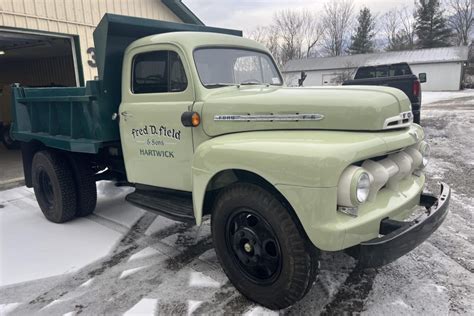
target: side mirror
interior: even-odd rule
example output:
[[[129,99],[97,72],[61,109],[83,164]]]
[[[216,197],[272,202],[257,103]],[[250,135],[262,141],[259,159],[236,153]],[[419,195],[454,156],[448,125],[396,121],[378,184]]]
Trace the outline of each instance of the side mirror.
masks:
[[[419,73],[418,78],[420,82],[420,83],[424,83],[427,82],[427,77],[426,73]]]

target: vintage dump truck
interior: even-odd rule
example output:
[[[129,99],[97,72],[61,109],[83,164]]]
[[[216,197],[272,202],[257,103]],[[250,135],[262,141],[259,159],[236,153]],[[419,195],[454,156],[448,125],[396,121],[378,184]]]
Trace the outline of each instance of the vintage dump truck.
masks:
[[[240,37],[241,33],[236,31],[110,15],[105,15],[94,34],[100,80],[88,82],[85,88],[24,88],[16,86],[13,90],[13,137],[21,143],[26,186],[34,188],[38,203],[47,219],[60,223],[93,213],[96,203],[96,181],[107,179],[135,187],[135,191],[125,198],[128,202],[160,215],[201,225],[204,216],[210,216],[215,250],[225,272],[235,287],[252,300],[273,309],[285,308],[302,298],[310,289],[317,276],[320,251],[347,251],[358,259],[360,267],[375,267],[387,264],[413,249],[435,231],[447,216],[451,189],[443,183],[438,196],[423,193],[425,178],[423,169],[428,162],[430,150],[421,127],[413,123],[410,101],[401,90],[385,87],[357,86],[303,89],[285,87],[281,74],[267,49],[254,41]]]

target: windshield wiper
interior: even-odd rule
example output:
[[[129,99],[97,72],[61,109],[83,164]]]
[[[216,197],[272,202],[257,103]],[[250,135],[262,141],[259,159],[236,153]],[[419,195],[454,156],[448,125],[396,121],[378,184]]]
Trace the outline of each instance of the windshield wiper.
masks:
[[[240,85],[265,85],[267,84],[255,81],[251,81],[249,82],[241,82]]]
[[[234,83],[212,83],[204,85],[209,88],[223,87],[230,86],[237,86],[240,84]]]

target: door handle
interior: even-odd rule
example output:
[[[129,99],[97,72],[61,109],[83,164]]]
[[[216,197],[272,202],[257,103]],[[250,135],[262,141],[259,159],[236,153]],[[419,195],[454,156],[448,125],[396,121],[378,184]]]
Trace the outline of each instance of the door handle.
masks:
[[[128,111],[124,111],[120,113],[122,114],[121,115],[125,117],[133,117],[133,115],[132,114],[127,112]]]
[[[124,118],[124,119],[126,122],[127,118],[133,117],[133,114],[130,113],[126,111],[124,111],[120,113]]]

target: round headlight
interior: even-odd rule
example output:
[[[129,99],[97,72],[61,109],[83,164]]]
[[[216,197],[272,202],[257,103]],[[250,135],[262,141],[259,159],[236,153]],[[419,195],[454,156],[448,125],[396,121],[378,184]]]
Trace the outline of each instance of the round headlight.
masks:
[[[431,151],[430,146],[427,142],[423,142],[420,146],[419,150],[422,155],[422,166],[424,169],[427,165],[429,161]]]
[[[369,173],[364,172],[359,175],[359,176],[356,187],[356,197],[358,201],[358,202],[363,203],[366,201],[369,195],[370,189],[370,178],[368,174]]]

